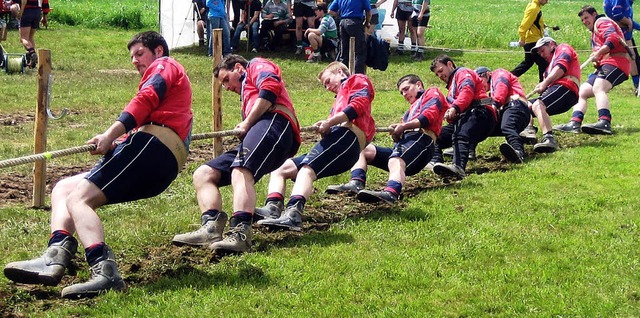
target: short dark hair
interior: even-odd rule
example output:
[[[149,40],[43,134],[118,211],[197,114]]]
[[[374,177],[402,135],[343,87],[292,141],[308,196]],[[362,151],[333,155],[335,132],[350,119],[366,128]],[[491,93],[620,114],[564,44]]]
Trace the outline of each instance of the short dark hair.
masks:
[[[163,56],[169,56],[169,49],[165,39],[164,39],[162,35],[157,32],[153,31],[146,31],[134,35],[132,39],[128,42],[127,48],[130,50],[132,46],[133,46],[139,43],[151,50],[155,50],[158,46],[162,46],[163,50]]]
[[[434,59],[431,64],[430,69],[433,72],[435,70],[436,66],[437,63],[441,63],[446,65],[449,62],[451,62],[454,68],[456,67],[454,62],[448,55],[444,54],[443,54],[441,55],[440,55],[435,58]]]
[[[321,10],[326,14],[328,11],[328,7],[326,3],[321,3],[317,4],[317,10]]]
[[[418,82],[422,82],[422,81],[418,75],[412,74],[407,74],[409,75],[402,76],[397,82],[397,88],[399,88],[401,84],[407,81],[411,84],[415,84]]]
[[[580,16],[584,14],[585,12],[591,14],[591,15],[596,14],[597,16],[597,12],[596,10],[593,6],[589,5],[586,5],[582,7],[578,14],[578,16]]]
[[[219,72],[222,68],[223,69],[230,71],[234,69],[235,65],[238,63],[242,65],[242,66],[246,68],[248,64],[248,61],[243,57],[239,55],[234,54],[230,54],[225,57],[222,60],[219,64],[214,67],[213,72],[214,77],[218,77]]]

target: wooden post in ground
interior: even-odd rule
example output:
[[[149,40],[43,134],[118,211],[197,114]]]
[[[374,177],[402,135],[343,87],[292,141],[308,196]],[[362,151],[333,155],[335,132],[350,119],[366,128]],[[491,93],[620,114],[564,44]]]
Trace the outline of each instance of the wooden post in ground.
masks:
[[[354,74],[355,72],[355,37],[350,37],[349,50],[349,70],[351,74]]]
[[[222,130],[222,117],[221,94],[221,87],[222,83],[213,75],[212,82],[212,98],[213,130],[214,132]],[[222,29],[213,29],[213,63],[214,67],[220,63],[222,59]],[[215,137],[213,140],[213,149],[214,157],[221,155],[223,150],[222,137]]]
[[[49,86],[51,70],[51,50],[37,50],[38,58],[38,76],[37,99],[37,107],[35,119],[34,142],[34,154],[46,151],[47,137],[47,126],[48,118],[47,113],[49,90]],[[46,161],[38,161],[34,163],[33,180],[33,194],[32,203],[33,207],[43,207],[45,198],[46,172]]]

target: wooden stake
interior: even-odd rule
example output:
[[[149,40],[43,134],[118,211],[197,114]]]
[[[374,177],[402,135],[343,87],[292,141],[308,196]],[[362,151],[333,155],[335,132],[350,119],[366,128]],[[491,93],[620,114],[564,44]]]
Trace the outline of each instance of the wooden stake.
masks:
[[[350,74],[354,74],[355,72],[355,37],[350,37],[349,50],[349,68]]]
[[[212,103],[213,125],[213,132],[222,131],[222,117],[221,94],[221,87],[222,83],[214,76],[212,74]],[[214,67],[222,61],[222,29],[213,29],[213,63]],[[215,137],[213,140],[213,153],[214,157],[221,155],[223,150],[222,137]]]
[[[48,118],[46,110],[49,92],[49,85],[51,70],[51,51],[39,49],[37,52],[38,56],[38,76],[37,99],[37,107],[35,120],[34,143],[34,154],[41,153],[46,150],[47,138],[47,126]],[[39,208],[44,206],[46,178],[46,161],[38,161],[34,163],[33,178],[34,176],[32,205]]]

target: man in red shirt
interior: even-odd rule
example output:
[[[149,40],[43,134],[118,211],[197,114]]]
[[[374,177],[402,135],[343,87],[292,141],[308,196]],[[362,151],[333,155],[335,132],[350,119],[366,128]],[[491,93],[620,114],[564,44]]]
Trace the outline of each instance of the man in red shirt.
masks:
[[[201,214],[201,227],[195,231],[174,236],[173,243],[178,245],[207,246],[211,249],[222,254],[247,252],[251,250],[253,213],[256,203],[255,183],[263,176],[276,169],[297,152],[300,142],[300,130],[293,104],[287,92],[280,68],[272,61],[262,58],[254,58],[250,62],[241,56],[230,54],[215,67],[213,73],[226,89],[241,95],[242,121],[236,125],[235,129],[240,131],[241,142],[235,149],[224,153],[199,167],[193,174],[193,181]],[[219,188],[230,184],[233,189],[233,213],[230,219],[222,209],[222,198]],[[229,230],[223,239],[223,230],[229,218]]]
[[[372,140],[375,133],[375,123],[371,115],[371,105],[375,94],[373,85],[367,76],[363,74],[350,74],[348,67],[340,62],[336,61],[331,63],[319,73],[318,79],[326,89],[336,94],[329,117],[314,124],[321,136],[321,140],[314,145],[307,154],[288,160],[271,175],[267,200],[265,207],[256,209],[256,214],[263,217],[256,223],[269,228],[302,231],[302,214],[306,202],[313,192],[313,182],[318,179],[339,174],[345,172],[357,162],[360,153]],[[285,179],[296,179],[288,203],[284,206]]]
[[[430,161],[435,150],[435,141],[440,133],[445,112],[447,108],[445,97],[437,87],[431,87],[425,90],[422,80],[416,75],[410,74],[400,78],[397,83],[398,89],[406,101],[410,103],[410,107],[402,118],[401,122],[390,126],[390,135],[395,142],[393,148],[378,146],[370,143],[361,153],[359,160],[351,170],[351,180],[346,184],[328,186],[326,193],[339,193],[356,194],[358,200],[370,203],[384,202],[395,203],[399,197],[407,175],[414,175],[421,171]],[[379,191],[365,190],[366,174],[368,164],[389,171],[389,176],[386,187]]]
[[[551,124],[550,116],[566,112],[578,101],[578,87],[580,80],[580,67],[576,52],[569,44],[557,44],[555,40],[549,37],[542,37],[536,44],[532,50],[536,50],[538,54],[549,62],[547,69],[544,74],[544,80],[535,86],[534,91],[541,94],[532,104],[531,109],[537,118],[543,135],[542,141],[534,145],[534,151],[541,153],[549,153],[558,150],[558,145],[554,137]]]
[[[486,90],[490,92],[493,106],[498,110],[498,124],[492,135],[501,136],[505,136],[506,142],[501,144],[499,149],[502,155],[509,161],[515,163],[522,163],[524,159],[524,150],[522,138],[519,134],[528,124],[530,120],[531,114],[528,108],[528,102],[525,97],[524,91],[517,76],[504,69],[497,69],[493,71],[486,67],[479,67],[475,71],[483,81]]]
[[[592,33],[591,40],[593,52],[590,56],[596,69],[580,87],[578,101],[573,108],[571,121],[563,125],[554,126],[553,129],[561,131],[576,133],[581,131],[590,134],[612,134],[611,127],[611,117],[608,93],[611,89],[628,79],[630,71],[630,55],[624,39],[624,35],[617,23],[603,15],[598,15],[595,8],[591,6],[584,6],[578,14],[584,24]],[[582,125],[587,106],[587,99],[595,97],[598,114],[598,123]]]
[[[437,142],[437,148],[434,158],[437,163],[433,167],[434,173],[444,177],[453,177],[461,179],[466,176],[465,172],[469,151],[474,148],[480,142],[486,139],[493,131],[497,121],[497,110],[492,106],[492,101],[486,93],[483,81],[473,70],[463,67],[457,67],[451,58],[446,55],[440,55],[431,62],[430,70],[447,85],[448,93],[446,98],[449,107],[444,117],[450,125],[443,127]],[[453,158],[453,164],[446,166],[443,162],[441,149],[447,148],[453,146],[454,153]]]
[[[89,281],[64,288],[61,295],[66,298],[91,297],[109,290],[123,290],[126,286],[119,273],[113,251],[105,244],[103,225],[95,210],[100,206],[152,197],[164,191],[176,177],[186,161],[188,150],[193,115],[191,110],[192,94],[190,82],[184,69],[178,62],[169,57],[168,47],[163,37],[154,31],[138,33],[128,44],[132,63],[142,76],[137,94],[124,109],[117,120],[105,132],[90,139],[87,143],[96,145],[96,149],[90,153],[105,155],[91,171],[63,179],[54,186],[51,196],[51,234],[48,248],[40,258],[10,263],[3,269],[6,277],[16,282],[30,284],[58,285],[76,251],[78,243],[72,234],[76,231],[85,251],[86,260],[91,267],[91,277]],[[124,133],[128,133],[120,144],[113,142]]]

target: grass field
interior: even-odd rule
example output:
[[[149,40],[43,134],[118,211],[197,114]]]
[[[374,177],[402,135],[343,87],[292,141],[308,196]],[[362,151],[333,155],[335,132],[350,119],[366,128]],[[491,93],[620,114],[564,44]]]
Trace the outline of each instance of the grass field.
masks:
[[[190,176],[202,161],[192,160],[168,190],[157,198],[100,208],[99,213],[105,225],[107,243],[114,249],[129,290],[124,293],[111,293],[86,301],[60,301],[60,288],[88,278],[88,269],[80,252],[73,268],[77,275],[65,277],[60,286],[50,287],[15,285],[0,274],[0,316],[19,317],[175,317],[215,315],[227,316],[378,317],[640,317],[639,241],[640,169],[637,163],[640,120],[631,82],[625,82],[611,92],[614,136],[557,135],[562,149],[551,155],[531,155],[522,166],[501,162],[497,147],[504,139],[492,137],[478,146],[479,160],[470,164],[470,175],[460,183],[445,183],[427,171],[408,178],[406,196],[398,206],[368,206],[346,197],[331,197],[322,192],[327,185],[348,180],[348,173],[319,181],[308,205],[308,217],[303,235],[257,232],[252,253],[218,259],[205,250],[172,247],[172,235],[196,228],[199,214]],[[65,118],[49,122],[48,149],[54,150],[80,145],[109,126],[135,92],[140,78],[130,64],[125,44],[136,31],[83,25],[70,26],[53,20],[48,29],[38,31],[36,38],[39,48],[51,49],[54,79],[51,106],[55,113],[66,107],[71,111]],[[523,58],[522,50],[506,48],[513,39],[527,1],[484,1],[448,0],[433,4],[432,28],[427,31],[427,46],[445,47],[459,66],[512,69]],[[33,125],[37,72],[20,75],[0,74],[1,160],[32,153]],[[0,202],[0,264],[35,257],[44,250],[49,232],[47,210],[29,209],[29,202]],[[285,81],[303,126],[310,125],[327,114],[333,98],[314,78],[325,64],[310,65],[292,54],[266,55],[282,66]],[[411,72],[420,75],[427,84],[447,89],[428,69],[430,60],[444,51],[431,48],[424,63],[408,62],[408,58],[392,57],[388,71],[368,71],[377,90],[372,112],[379,127],[397,121],[408,106],[394,87],[398,78]],[[186,48],[171,53],[187,70],[194,88],[194,133],[211,131],[211,61],[200,48]],[[601,1],[553,1],[543,8],[546,24],[562,26],[552,36],[577,48],[581,62],[589,55],[588,33],[575,14],[585,2],[600,8]],[[50,160],[48,170],[79,169],[92,164],[97,158],[84,154]],[[231,130],[239,120],[238,96],[223,92],[223,127]],[[144,7],[142,21],[156,15],[156,1],[119,1],[128,11]],[[32,167],[25,165],[0,171],[0,182],[20,176],[29,184]],[[51,6],[92,4],[95,13],[109,10],[109,2],[57,1]],[[374,168],[369,171],[368,187],[382,187],[387,175]],[[534,68],[520,78],[527,92],[534,88],[538,77]],[[22,52],[14,30],[3,45],[8,52]],[[257,183],[259,203],[266,197],[266,178]],[[207,155],[209,141],[197,141],[191,147]],[[223,189],[225,211],[231,210],[231,190]],[[591,101],[585,121],[595,122],[595,106]],[[569,121],[570,113],[552,117],[554,124]],[[380,133],[375,142],[389,145],[389,138]]]

